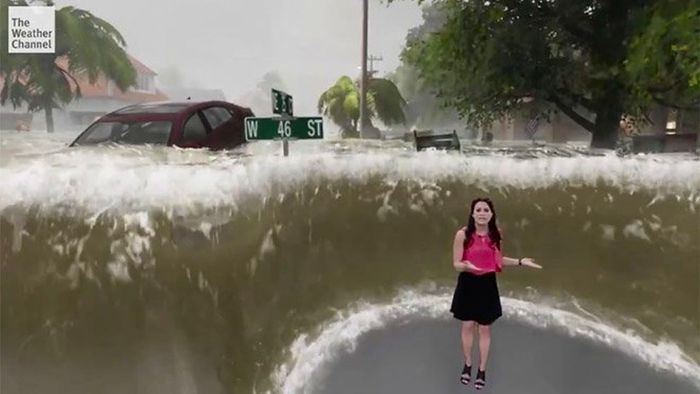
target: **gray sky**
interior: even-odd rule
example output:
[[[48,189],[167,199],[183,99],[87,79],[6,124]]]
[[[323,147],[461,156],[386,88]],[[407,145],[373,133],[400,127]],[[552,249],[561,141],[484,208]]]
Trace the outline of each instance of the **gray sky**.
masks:
[[[361,50],[362,0],[204,0],[198,1],[144,0],[57,0],[56,7],[71,5],[88,10],[113,24],[124,35],[130,53],[152,69],[158,71],[174,66],[180,70],[187,85],[223,90],[228,100],[233,101],[256,89],[256,85],[267,71],[277,71],[295,99],[295,115],[311,115],[316,113],[315,107],[318,96],[341,75],[359,76]],[[414,0],[400,0],[387,7],[386,1],[370,0],[369,27],[369,54],[382,55],[383,61],[374,63],[380,75],[394,70],[399,65],[399,57],[408,29],[421,24],[421,11]]]

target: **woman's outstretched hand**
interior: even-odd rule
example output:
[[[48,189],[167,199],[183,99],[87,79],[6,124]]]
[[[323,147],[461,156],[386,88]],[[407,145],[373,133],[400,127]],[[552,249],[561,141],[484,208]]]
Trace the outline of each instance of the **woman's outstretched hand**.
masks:
[[[477,273],[481,273],[485,271],[472,263],[468,261],[464,261],[462,262],[466,272]]]
[[[538,269],[542,269],[543,267],[540,265],[536,264],[532,258],[522,258],[521,261],[522,265],[525,266]]]

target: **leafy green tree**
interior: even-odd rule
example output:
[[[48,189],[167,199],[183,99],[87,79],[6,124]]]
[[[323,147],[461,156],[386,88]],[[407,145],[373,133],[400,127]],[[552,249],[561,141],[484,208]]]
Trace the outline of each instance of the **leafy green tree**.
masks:
[[[318,111],[324,115],[329,117],[334,123],[341,127],[341,136],[344,138],[355,138],[359,137],[357,126],[359,115],[359,110],[360,92],[350,77],[346,76],[342,76],[338,81],[321,95],[318,102]]]
[[[347,76],[342,76],[338,81],[321,95],[318,102],[318,112],[327,116],[341,128],[341,134],[343,138],[356,138],[360,136],[358,131],[360,92],[358,84]],[[382,78],[369,78],[367,100],[369,127],[372,128],[371,119],[376,118],[386,125],[405,123],[405,115],[403,109],[406,103],[395,84],[390,80]]]
[[[633,85],[634,93],[643,99],[680,110],[697,110],[700,103],[700,2],[674,1],[658,1],[643,17],[642,22],[645,27],[630,43],[625,69],[630,79],[637,83]]]
[[[393,81],[406,101],[404,109],[407,124],[418,129],[425,129],[445,127],[463,123],[459,118],[457,111],[450,107],[446,107],[440,98],[436,97],[435,90],[422,79],[416,69],[410,65],[402,64],[392,73],[387,78]]]
[[[700,104],[700,3],[696,0],[663,0],[649,1],[627,0],[442,0],[433,3],[446,17],[444,24],[427,37],[409,38],[403,55],[404,61],[418,69],[422,78],[437,89],[441,98],[458,110],[469,124],[486,128],[495,120],[518,111],[527,103],[535,102],[564,113],[592,134],[592,147],[613,148],[622,114],[645,117],[654,105],[660,104],[689,109]]]
[[[440,127],[462,123],[455,109],[445,105],[444,101],[436,96],[436,88],[422,78],[418,69],[411,65],[404,63],[386,78],[394,81],[407,103],[405,109],[408,124],[419,129]],[[434,32],[439,30],[445,24],[446,16],[441,8],[437,6],[424,6],[422,10],[423,23],[409,30],[407,37],[407,42],[426,39]]]
[[[0,92],[0,104],[4,105],[8,101],[15,107],[27,103],[29,111],[45,111],[48,132],[54,132],[53,109],[82,96],[77,80],[86,75],[90,83],[95,83],[101,74],[116,84],[119,89],[124,90],[135,83],[136,73],[124,49],[125,42],[122,36],[111,24],[87,11],[68,6],[55,11],[55,53],[43,54],[8,54],[8,6],[26,6],[27,2],[23,0],[0,0],[0,27],[1,31],[0,50],[2,57],[0,64],[0,74],[5,81]]]

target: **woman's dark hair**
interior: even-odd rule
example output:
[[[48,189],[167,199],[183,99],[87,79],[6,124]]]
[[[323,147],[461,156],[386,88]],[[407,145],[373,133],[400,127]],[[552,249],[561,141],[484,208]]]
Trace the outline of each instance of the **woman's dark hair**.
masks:
[[[489,207],[492,213],[492,217],[488,224],[488,234],[491,242],[496,248],[501,249],[501,235],[496,223],[497,217],[492,201],[488,198],[481,197],[475,199],[471,202],[471,206],[469,214],[468,221],[465,232],[465,238],[464,245],[465,249],[468,248],[472,240],[472,237],[476,229],[475,222],[473,216],[475,205],[479,202],[485,202]]]

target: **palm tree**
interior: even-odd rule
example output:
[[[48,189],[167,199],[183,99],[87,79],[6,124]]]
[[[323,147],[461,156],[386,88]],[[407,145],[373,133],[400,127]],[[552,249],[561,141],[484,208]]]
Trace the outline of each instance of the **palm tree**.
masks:
[[[360,93],[358,83],[347,76],[342,76],[338,81],[321,95],[318,102],[318,112],[327,116],[336,124],[341,127],[341,137],[346,138],[359,138],[359,132],[357,128],[359,119],[359,109]],[[396,124],[406,122],[403,107],[406,103],[393,82],[387,79],[379,78],[370,78],[368,84],[367,108],[368,124],[372,129],[371,118],[377,118],[386,125]]]
[[[318,103],[318,112],[327,116],[336,124],[341,127],[341,134],[343,138],[358,137],[357,124],[359,117],[359,92],[354,82],[347,76],[342,76],[337,82],[320,96]]]
[[[135,83],[136,73],[124,49],[125,41],[121,35],[111,24],[87,11],[68,6],[55,11],[55,53],[43,54],[8,54],[7,39],[0,41],[0,51],[3,57],[0,67],[0,75],[5,80],[0,95],[0,104],[3,105],[9,100],[15,108],[26,102],[30,111],[45,110],[47,131],[54,132],[53,109],[80,97],[81,93],[77,78],[86,75],[90,83],[95,83],[101,74],[113,81],[119,89],[124,90]],[[8,6],[27,6],[26,0],[1,0],[0,18],[2,37],[7,37],[8,29]]]

